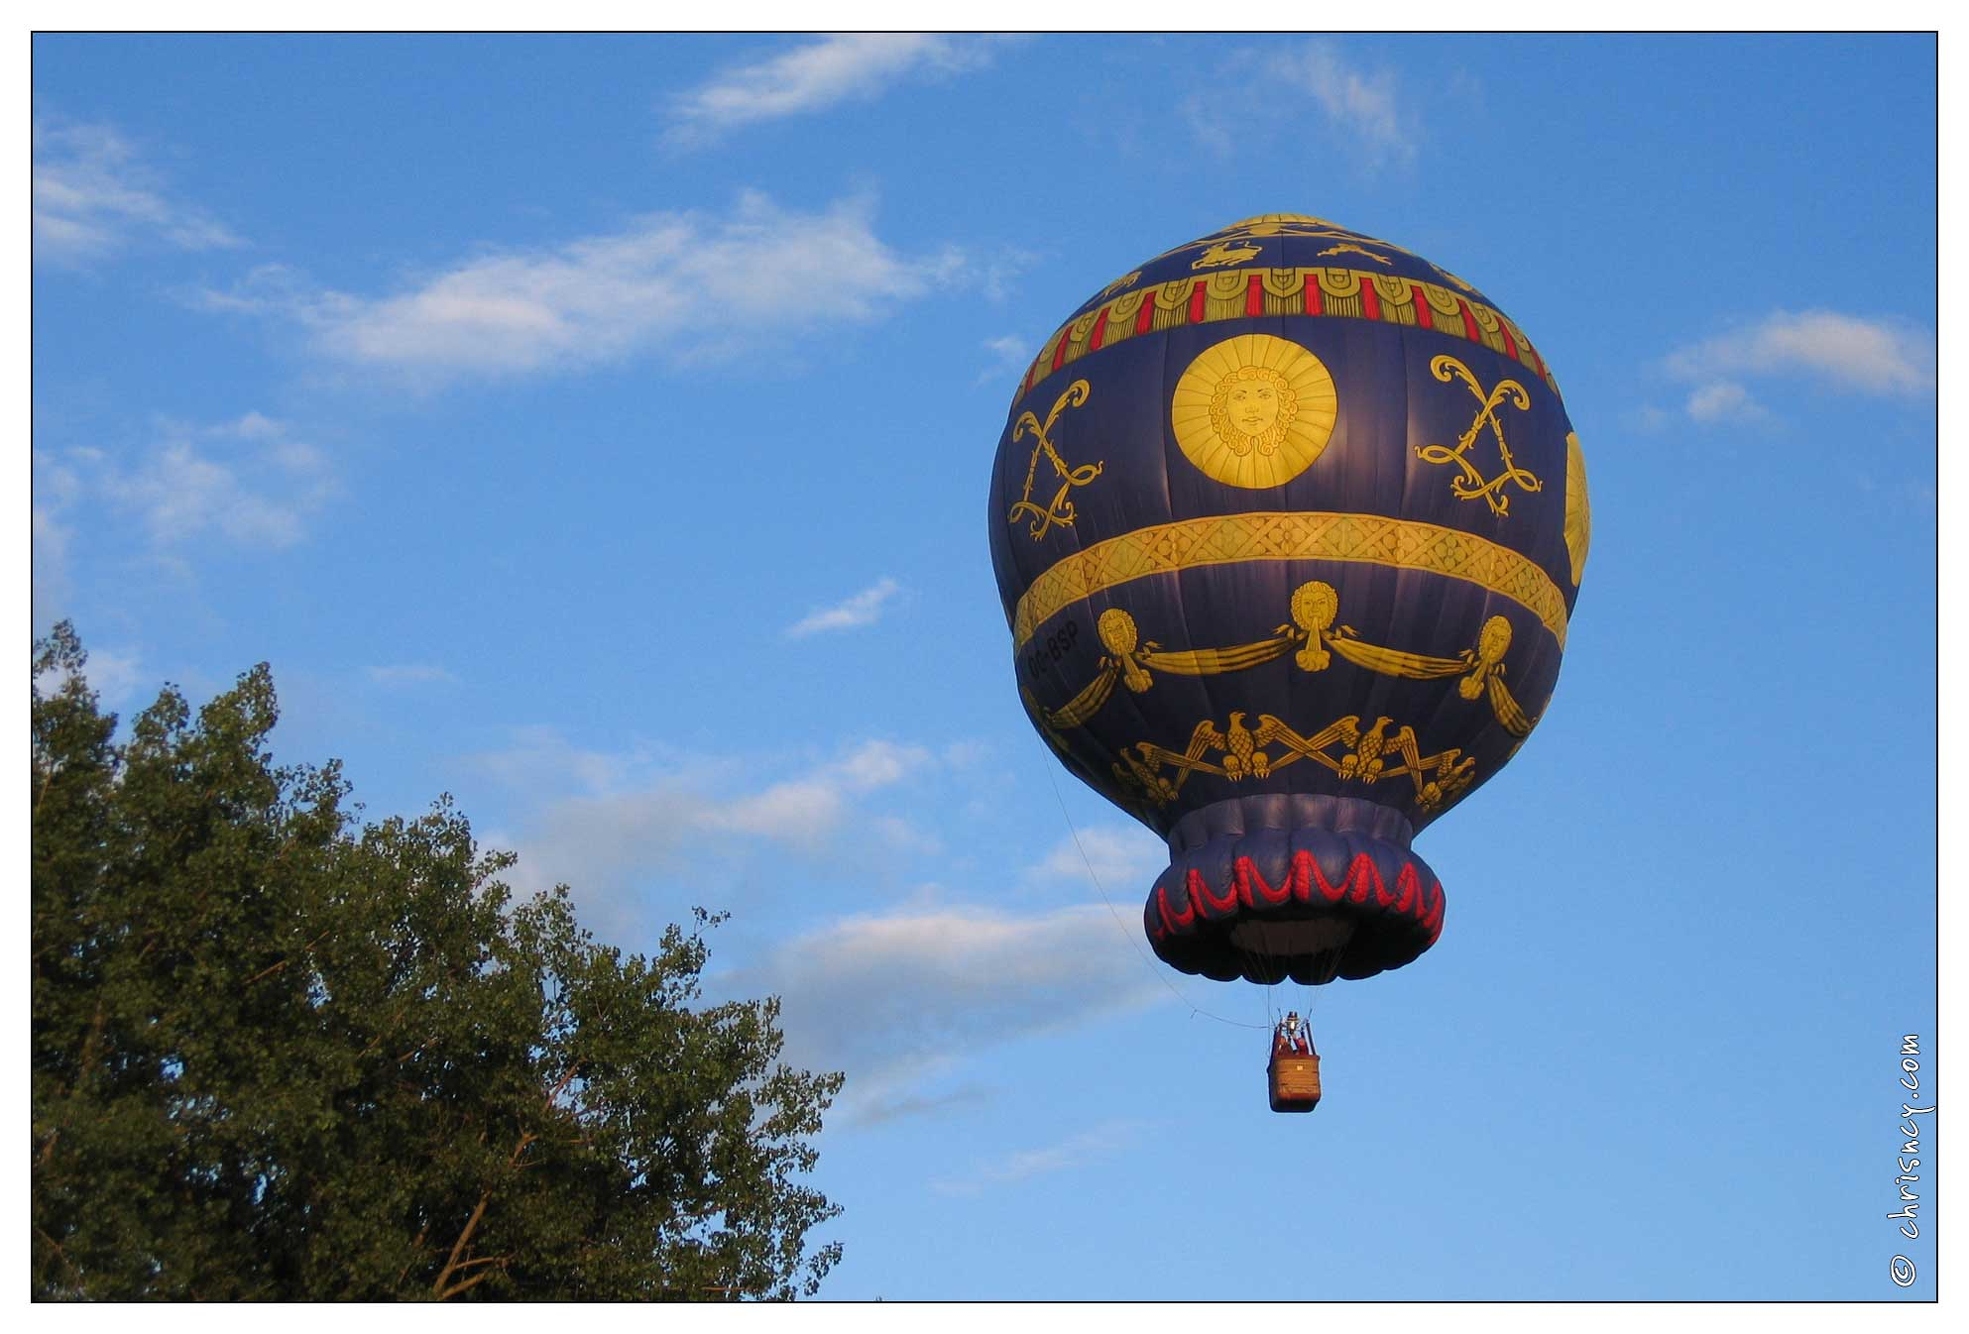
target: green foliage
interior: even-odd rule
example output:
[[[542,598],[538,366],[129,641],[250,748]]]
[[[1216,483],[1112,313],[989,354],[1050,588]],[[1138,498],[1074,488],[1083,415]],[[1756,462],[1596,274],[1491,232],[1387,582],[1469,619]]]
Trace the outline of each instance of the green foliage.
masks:
[[[577,927],[565,888],[516,905],[499,879],[511,856],[478,852],[464,817],[443,800],[424,818],[357,826],[338,767],[274,768],[264,744],[278,714],[271,674],[262,664],[196,714],[168,687],[120,743],[81,674],[86,655],[66,623],[35,647],[33,713],[33,1283],[36,1297],[255,1299],[509,1298],[631,1300],[811,1294],[839,1256],[838,1242],[807,1252],[808,1231],[840,1211],[800,1179],[816,1162],[810,1142],[842,1080],[781,1065],[777,1000],[704,1005],[698,992],[711,916],[667,929],[653,957],[620,954]]]

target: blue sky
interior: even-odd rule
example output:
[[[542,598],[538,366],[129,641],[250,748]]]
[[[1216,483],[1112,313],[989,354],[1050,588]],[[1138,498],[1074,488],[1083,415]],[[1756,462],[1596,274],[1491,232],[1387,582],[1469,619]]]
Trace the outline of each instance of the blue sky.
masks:
[[[108,704],[132,712],[169,679],[202,698],[267,659],[281,689],[280,759],[341,757],[371,815],[416,811],[451,791],[487,842],[519,851],[518,887],[567,882],[597,933],[636,949],[697,903],[733,914],[713,939],[714,989],[784,996],[791,1055],[850,1075],[823,1140],[819,1183],[844,1206],[831,1298],[1866,1298],[1932,1296],[1933,1239],[1897,1235],[1901,1034],[1920,1034],[1925,1073],[1935,1025],[1936,63],[1929,37],[44,37],[34,42],[33,623],[75,620]],[[1418,252],[1477,284],[1535,339],[1558,377],[1592,477],[1594,540],[1557,695],[1513,765],[1417,840],[1450,897],[1443,940],[1408,970],[1307,993],[1203,982],[1152,963],[1138,921],[1162,846],[1056,767],[1020,712],[985,542],[989,465],[1023,366],[1068,312],[1144,259],[1244,216],[1311,212]],[[1268,1113],[1262,1074],[1269,1011],[1313,1003],[1328,1097],[1311,1118]]]

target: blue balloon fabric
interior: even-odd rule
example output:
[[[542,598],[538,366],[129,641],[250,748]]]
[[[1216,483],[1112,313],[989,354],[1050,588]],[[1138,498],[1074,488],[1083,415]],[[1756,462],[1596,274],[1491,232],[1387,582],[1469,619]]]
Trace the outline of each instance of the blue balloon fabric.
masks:
[[[1018,689],[1029,716],[1069,770],[1168,840],[1171,859],[1145,904],[1145,927],[1159,958],[1188,973],[1265,982],[1362,977],[1412,961],[1441,934],[1441,882],[1409,848],[1415,834],[1493,775],[1521,746],[1551,697],[1591,535],[1583,456],[1548,367],[1521,330],[1469,283],[1400,248],[1314,217],[1277,213],[1247,220],[1151,259],[1088,300],[1046,344],[1020,383],[998,448],[990,494],[991,553],[1012,636]]]

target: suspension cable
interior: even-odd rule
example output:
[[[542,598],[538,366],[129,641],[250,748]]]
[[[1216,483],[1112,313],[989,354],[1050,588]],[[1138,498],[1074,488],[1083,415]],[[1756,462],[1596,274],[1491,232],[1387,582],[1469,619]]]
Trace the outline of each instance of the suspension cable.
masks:
[[[1168,979],[1163,968],[1157,966],[1142,948],[1139,932],[1128,930],[1105,891],[1086,851],[1049,765],[1047,769],[1048,780],[1090,879],[1115,922],[1154,976],[1189,1009],[1191,1019],[1200,1016],[1235,1027],[1254,1029],[1262,1027],[1226,1018],[1197,1006]]]

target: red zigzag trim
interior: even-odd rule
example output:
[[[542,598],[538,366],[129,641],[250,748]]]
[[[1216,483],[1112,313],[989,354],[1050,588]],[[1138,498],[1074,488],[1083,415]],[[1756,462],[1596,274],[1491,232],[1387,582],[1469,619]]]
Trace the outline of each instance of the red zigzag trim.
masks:
[[[1424,886],[1413,862],[1405,862],[1391,891],[1369,855],[1358,853],[1337,885],[1327,879],[1311,850],[1295,851],[1286,877],[1276,886],[1269,884],[1248,855],[1235,857],[1231,879],[1223,895],[1215,894],[1199,869],[1188,870],[1182,910],[1172,911],[1165,886],[1156,887],[1156,906],[1160,924],[1153,937],[1159,941],[1174,933],[1189,934],[1200,912],[1222,914],[1239,905],[1247,909],[1280,905],[1290,900],[1310,904],[1315,893],[1326,903],[1374,904],[1377,908],[1413,918],[1428,931],[1431,944],[1439,936],[1444,914],[1444,899],[1439,881]]]

